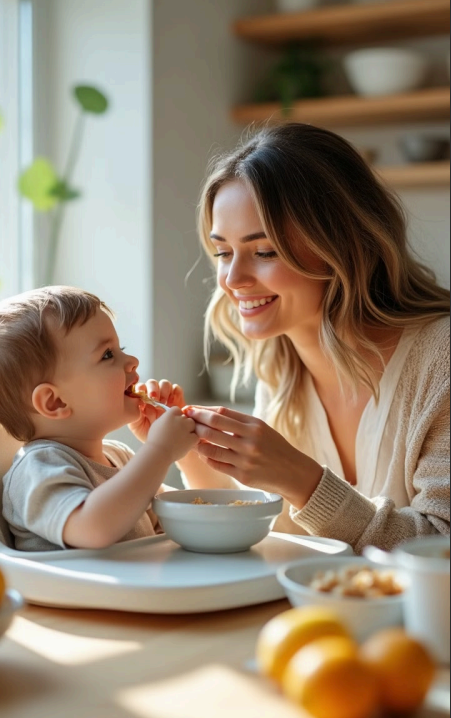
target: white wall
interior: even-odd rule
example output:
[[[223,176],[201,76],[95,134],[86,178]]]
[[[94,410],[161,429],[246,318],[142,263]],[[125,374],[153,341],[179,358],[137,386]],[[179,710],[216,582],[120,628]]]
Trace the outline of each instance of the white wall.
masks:
[[[204,261],[193,273],[185,288],[185,277],[200,255],[195,223],[195,213],[201,185],[209,158],[214,150],[232,147],[243,130],[229,120],[231,105],[248,97],[254,90],[254,75],[266,58],[265,54],[254,47],[246,46],[231,35],[230,26],[233,19],[243,14],[252,14],[271,9],[272,0],[229,0],[220,2],[208,0],[154,0],[154,31],[153,118],[154,165],[154,238],[153,285],[155,313],[155,338],[154,365],[157,375],[175,378],[185,387],[190,401],[205,394],[205,377],[198,376],[203,367],[202,354],[203,316],[210,287],[202,282],[212,273]]]
[[[105,91],[111,101],[110,113],[101,117],[88,116],[80,157],[73,180],[73,185],[82,189],[83,199],[68,206],[55,278],[56,282],[81,286],[101,296],[118,315],[118,330],[122,343],[141,358],[144,375],[150,373],[152,367],[150,265],[152,230],[150,73],[151,15],[147,0],[48,0],[37,0],[36,9],[38,26],[36,40],[45,82],[39,72],[38,81],[41,92],[37,99],[41,122],[38,144],[49,151],[59,171],[65,166],[77,109],[70,93],[75,84],[90,83]]]

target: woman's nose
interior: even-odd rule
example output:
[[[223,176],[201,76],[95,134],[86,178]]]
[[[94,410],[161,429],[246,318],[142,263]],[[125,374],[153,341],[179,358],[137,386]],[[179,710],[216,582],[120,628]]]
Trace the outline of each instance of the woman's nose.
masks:
[[[248,287],[253,285],[255,281],[251,273],[248,268],[246,261],[234,258],[228,267],[228,271],[225,280],[226,284],[229,289],[239,289],[243,287]]]

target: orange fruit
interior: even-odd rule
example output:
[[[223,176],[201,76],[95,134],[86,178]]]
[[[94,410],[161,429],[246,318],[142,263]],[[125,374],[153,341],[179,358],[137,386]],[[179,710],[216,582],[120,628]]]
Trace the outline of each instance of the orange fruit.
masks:
[[[380,694],[380,701],[383,708],[394,713],[404,713],[416,710],[423,702],[433,681],[435,673],[435,663],[425,646],[409,635],[402,628],[391,628],[379,632],[370,637],[361,647],[361,656],[378,677]]]
[[[312,641],[325,636],[341,636],[350,637],[348,632],[334,612],[318,607],[309,607],[290,608],[272,619],[264,626],[259,635],[256,647],[256,660],[261,673],[280,683],[287,663],[297,651]]]
[[[5,595],[6,589],[6,579],[0,568],[0,604],[2,603]]]
[[[282,679],[282,688],[287,697],[304,709],[315,718],[371,718],[378,704],[378,690],[377,679],[371,670],[359,656],[358,647],[354,641],[347,638],[335,636],[317,640],[298,651],[288,663]]]

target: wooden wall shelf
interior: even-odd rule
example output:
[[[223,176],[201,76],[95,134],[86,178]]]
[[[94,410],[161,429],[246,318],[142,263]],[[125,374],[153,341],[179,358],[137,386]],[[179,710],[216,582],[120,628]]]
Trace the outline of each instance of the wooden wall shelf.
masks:
[[[404,166],[382,167],[374,167],[374,172],[379,175],[386,184],[396,189],[411,189],[418,188],[423,189],[428,187],[432,188],[445,187],[450,186],[450,174],[451,166],[449,161],[436,162],[416,164],[409,164]]]
[[[297,40],[314,40],[320,45],[338,46],[343,45],[365,45],[376,42],[384,42],[436,35],[447,35],[450,27],[450,11],[449,0],[394,0],[385,3],[365,5],[344,5],[303,12],[248,17],[237,20],[233,25],[233,33],[246,40],[268,45],[278,45]]]
[[[278,123],[286,121],[303,122],[325,127],[378,125],[447,120],[450,112],[450,91],[448,86],[443,88],[431,88],[406,94],[386,97],[368,98],[353,96],[343,96],[299,101],[295,103],[289,115],[285,117],[279,103],[267,103],[236,106],[232,111],[232,117],[235,122],[246,125],[255,122],[267,122]]]

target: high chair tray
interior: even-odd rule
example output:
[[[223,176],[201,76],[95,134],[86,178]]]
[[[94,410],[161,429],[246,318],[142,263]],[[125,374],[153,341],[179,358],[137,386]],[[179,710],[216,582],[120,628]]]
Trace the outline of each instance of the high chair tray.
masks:
[[[5,572],[9,585],[17,589],[28,602],[55,607],[101,609],[168,614],[213,611],[263,603],[284,598],[284,591],[276,579],[276,571],[283,564],[309,556],[322,554],[353,555],[349,544],[329,539],[291,535],[273,532],[248,552],[218,555],[193,553],[184,550],[163,535],[118,544],[104,550],[68,550],[33,553],[19,552],[0,546],[0,566]]]

